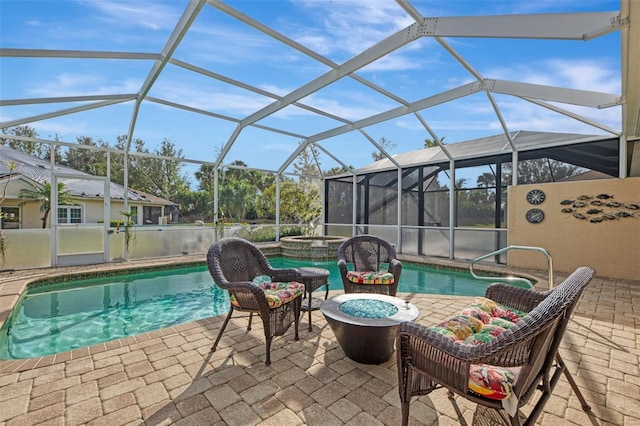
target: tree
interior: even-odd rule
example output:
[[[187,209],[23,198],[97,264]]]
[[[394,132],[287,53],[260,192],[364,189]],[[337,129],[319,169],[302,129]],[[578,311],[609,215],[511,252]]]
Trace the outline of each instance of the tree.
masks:
[[[41,159],[45,159],[47,150],[44,148],[47,144],[31,141],[26,141],[18,139],[0,139],[0,143],[7,145],[12,148],[36,157]],[[22,126],[17,126],[7,130],[3,128],[2,130],[3,134],[7,134],[17,136],[27,137],[36,139],[38,135],[35,129],[27,125]]]
[[[136,182],[140,187],[135,188],[169,200],[182,192],[189,190],[189,181],[186,175],[181,173],[182,163],[178,160],[170,160],[166,158],[158,159],[154,158],[138,157],[135,161],[137,170],[141,172],[141,182]],[[184,158],[181,149],[176,151],[175,143],[165,138],[161,143],[160,149],[156,148],[153,153],[159,156],[180,159]],[[134,187],[132,183],[130,186]]]
[[[14,170],[15,172],[16,166],[13,161],[5,162],[8,169],[8,175],[6,183],[3,189],[2,196],[0,196],[0,222],[3,218],[4,213],[1,206],[5,199],[6,199],[8,187],[12,177]],[[0,227],[0,255],[2,258],[2,264],[4,264],[5,258],[6,253],[7,243]]]
[[[319,156],[318,148],[314,145],[307,145],[300,153],[297,158],[297,161],[293,165],[294,170],[301,175],[301,179],[306,181],[310,179],[308,176],[320,176],[320,164],[318,160]]]
[[[249,183],[248,181],[239,179],[233,179],[226,182],[224,186],[221,187],[219,192],[220,204],[228,216],[230,218],[234,218],[237,220],[241,220],[245,219],[246,213],[254,204],[256,199],[256,188]]]
[[[128,187],[144,191],[145,182],[146,178],[142,163],[144,159],[140,156],[128,155]],[[124,154],[116,153],[111,153],[110,157],[111,165],[111,181],[119,184],[124,185]],[[147,154],[150,152],[145,148],[143,139],[133,139],[130,152],[133,153],[142,153]],[[114,148],[118,150],[125,151],[127,148],[127,135],[119,135]]]
[[[326,176],[334,176],[345,173],[349,172],[349,171],[354,169],[355,168],[351,165],[347,166],[337,166],[325,171],[324,174]]]
[[[485,188],[485,201],[489,201],[489,192],[488,187],[494,187],[496,183],[496,178],[494,174],[489,172],[485,172],[477,177],[477,185]]]
[[[208,164],[204,164],[200,166],[199,170],[194,173],[195,178],[198,180],[199,184],[198,189],[205,192],[208,198],[207,206],[205,206],[205,211],[210,211],[211,213],[210,217],[213,218],[215,215],[213,211],[214,201],[213,199],[214,195],[215,171],[215,166]]]
[[[396,144],[382,137],[378,142],[378,144],[384,151],[388,152],[396,147]],[[387,157],[381,152],[383,151],[373,151],[371,154],[374,161],[378,161],[383,159]]]
[[[560,161],[544,158],[539,158],[530,160],[518,161],[518,184],[527,184],[551,182],[555,182],[578,174],[586,170],[582,167]],[[513,167],[511,162],[504,164],[505,170],[503,176],[503,182],[511,182],[512,178],[512,173]]]
[[[105,176],[107,168],[107,156],[104,151],[94,150],[87,148],[74,148],[70,147],[65,154],[63,164],[76,170],[81,171],[96,176]],[[77,145],[89,147],[108,147],[107,143],[101,140],[94,142],[91,137],[86,136],[76,137]]]
[[[26,200],[22,203],[35,202],[41,202],[40,211],[43,212],[42,223],[42,228],[46,228],[48,218],[51,208],[51,182],[46,182],[40,186],[30,183],[33,189],[28,189],[24,188],[20,190],[19,198]],[[57,187],[57,195],[58,205],[76,205],[74,198],[70,191],[64,189],[66,185],[62,182],[58,182]]]
[[[319,194],[315,191],[305,190],[292,179],[286,178],[280,182],[280,221],[286,223],[303,223],[307,224],[320,215],[321,211]],[[275,218],[275,196],[276,188],[275,184],[266,189],[258,201],[257,206],[258,214],[262,217],[271,219]]]
[[[425,149],[428,148],[439,146],[435,139],[426,138],[424,141],[424,147]],[[445,145],[444,141],[445,137],[440,138],[440,142],[444,145]]]

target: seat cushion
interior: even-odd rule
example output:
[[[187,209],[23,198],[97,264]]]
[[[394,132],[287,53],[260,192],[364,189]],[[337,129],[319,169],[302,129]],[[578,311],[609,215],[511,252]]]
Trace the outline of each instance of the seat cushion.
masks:
[[[478,394],[490,399],[501,400],[512,396],[512,390],[518,375],[518,368],[510,368],[493,366],[485,364],[476,364],[470,366],[469,383],[469,389]]]
[[[295,282],[264,282],[260,283],[255,283],[264,290],[265,295],[269,308],[273,309],[281,306],[304,294],[305,288],[303,283]],[[231,304],[236,307],[240,307],[234,295],[230,295]]]
[[[381,284],[386,285],[393,284],[395,279],[393,274],[389,272],[383,271],[367,271],[363,272],[359,271],[347,271],[347,280],[354,283],[361,284]]]
[[[464,309],[458,315],[429,328],[459,344],[474,346],[481,345],[490,341],[514,325],[525,316],[525,312],[503,306],[488,298],[479,297],[474,300],[472,304]],[[519,368],[508,368],[482,364],[477,364],[470,367],[468,387],[470,391],[487,398],[498,400],[502,400],[503,407],[512,415],[517,406],[517,401],[513,395],[513,386],[518,376]]]

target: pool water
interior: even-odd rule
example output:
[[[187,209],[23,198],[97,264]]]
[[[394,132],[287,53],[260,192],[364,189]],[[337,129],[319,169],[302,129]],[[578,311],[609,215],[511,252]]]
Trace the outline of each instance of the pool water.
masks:
[[[29,289],[16,307],[0,333],[0,359],[19,359],[43,356],[62,352],[218,315],[228,312],[229,305],[228,294],[215,286],[205,266],[193,267],[64,282]],[[483,295],[488,283],[474,279],[464,273],[430,269],[404,264],[398,292],[455,295]],[[330,270],[330,290],[343,289],[336,261],[318,263],[312,265]],[[270,261],[273,267],[292,267],[311,266],[309,261],[299,261],[273,257]]]

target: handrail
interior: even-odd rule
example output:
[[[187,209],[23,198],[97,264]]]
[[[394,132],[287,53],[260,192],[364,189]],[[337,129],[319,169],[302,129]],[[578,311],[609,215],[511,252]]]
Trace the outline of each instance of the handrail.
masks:
[[[469,268],[472,276],[477,279],[484,280],[493,280],[497,279],[515,282],[523,282],[528,284],[533,289],[533,284],[527,279],[519,277],[497,277],[479,276],[472,270],[475,263],[490,257],[495,256],[514,249],[530,251],[537,251],[543,254],[547,257],[548,271],[548,285],[549,289],[553,289],[553,274],[552,259],[549,253],[544,248],[531,246],[513,246],[508,246],[485,255],[479,257],[471,261]]]

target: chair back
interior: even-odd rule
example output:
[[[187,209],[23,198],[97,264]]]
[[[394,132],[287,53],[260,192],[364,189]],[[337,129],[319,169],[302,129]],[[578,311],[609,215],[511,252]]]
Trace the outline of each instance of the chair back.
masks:
[[[391,260],[396,258],[396,251],[388,242],[376,236],[370,235],[359,235],[351,238],[342,243],[338,250],[337,255],[338,259],[342,259],[348,263],[352,263],[355,271],[379,271],[382,263],[390,263]]]
[[[218,240],[210,246],[207,256],[207,264],[211,275],[215,283],[223,289],[228,289],[231,282],[250,282],[258,276],[265,275],[270,275],[271,267],[266,257],[260,250],[260,249],[250,242],[240,238],[231,237]]]
[[[546,382],[571,315],[577,304],[582,293],[590,281],[594,273],[593,269],[586,267],[580,267],[563,282],[548,293],[547,297],[543,300],[514,326],[496,338],[494,343],[498,346],[511,345],[510,349],[500,354],[498,364],[506,366],[510,365],[522,365],[517,381],[514,386],[514,392],[518,398],[532,393],[540,377]]]

